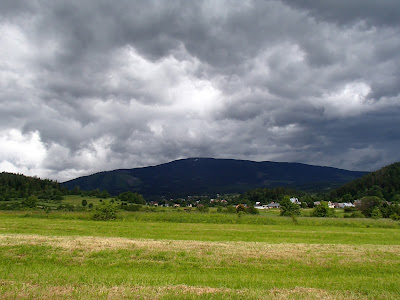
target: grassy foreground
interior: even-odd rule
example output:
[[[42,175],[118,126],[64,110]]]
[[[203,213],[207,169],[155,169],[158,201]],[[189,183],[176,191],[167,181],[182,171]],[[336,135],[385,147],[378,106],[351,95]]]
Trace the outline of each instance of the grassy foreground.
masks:
[[[290,218],[272,218],[259,224],[260,215],[234,223],[225,216],[195,215],[188,221],[183,213],[161,218],[160,213],[150,214],[131,213],[114,222],[93,222],[84,213],[52,214],[0,213],[0,299],[26,298],[31,299],[61,298],[66,299],[119,299],[123,298],[156,299],[270,299],[396,299],[400,297],[400,227],[398,222],[387,223],[382,220],[332,220],[301,218],[295,224]],[[208,222],[200,223],[201,217]]]

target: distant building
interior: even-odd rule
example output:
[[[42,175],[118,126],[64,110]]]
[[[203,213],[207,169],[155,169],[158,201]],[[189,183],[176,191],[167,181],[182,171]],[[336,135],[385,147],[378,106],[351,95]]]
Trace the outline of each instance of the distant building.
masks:
[[[292,203],[300,205],[302,203],[297,199],[299,198],[293,198],[295,197],[291,198],[290,199],[290,200]]]
[[[267,207],[271,209],[274,208],[280,208],[280,205],[281,204],[272,202],[266,206],[269,206]]]
[[[335,208],[340,208],[344,209],[346,207],[354,207],[354,204],[353,204],[349,202],[347,203],[334,203]]]
[[[329,208],[335,208],[335,204],[333,202],[329,201],[327,203]],[[314,206],[316,206],[321,205],[321,202],[320,201],[316,201],[315,203],[314,201]]]
[[[260,205],[260,202],[257,202],[256,201],[256,206],[255,204],[254,208],[264,210],[264,209],[268,209],[270,208],[266,205]],[[258,206],[257,204],[258,203]]]

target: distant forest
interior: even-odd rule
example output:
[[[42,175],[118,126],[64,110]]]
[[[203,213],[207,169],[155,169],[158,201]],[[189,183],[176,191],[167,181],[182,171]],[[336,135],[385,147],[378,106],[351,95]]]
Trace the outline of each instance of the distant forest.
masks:
[[[69,190],[65,187],[61,186],[57,181],[46,179],[41,179],[35,176],[33,177],[13,173],[3,172],[0,175],[0,201],[8,201],[18,199],[27,198],[33,196],[37,197],[38,199],[49,200],[62,200],[64,195],[74,195],[91,196],[101,198],[107,198],[111,196],[106,190],[100,191],[101,190],[84,191],[77,187],[72,190]]]
[[[13,199],[22,198],[26,198],[30,196],[35,196],[41,199],[56,200],[61,200],[63,195],[67,192],[67,189],[61,188],[59,184],[55,181],[47,179],[41,179],[37,177],[30,177],[20,174],[16,174],[12,173],[2,172],[0,175],[0,201],[8,201]]]
[[[398,202],[400,201],[400,163],[395,163],[385,167],[375,172],[370,173],[358,179],[354,180],[331,192],[330,197],[333,199],[338,199],[342,198],[349,199],[353,199],[353,200],[368,196],[375,196],[387,201]]]

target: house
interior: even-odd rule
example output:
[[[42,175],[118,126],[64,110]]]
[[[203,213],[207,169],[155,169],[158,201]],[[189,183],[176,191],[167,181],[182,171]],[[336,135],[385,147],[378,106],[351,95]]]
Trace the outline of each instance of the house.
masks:
[[[334,202],[333,204],[331,201],[330,201],[327,202],[329,208],[335,208]],[[321,205],[321,202],[320,201],[316,201],[315,203],[314,201],[314,206],[316,206]]]
[[[340,208],[344,209],[346,207],[354,207],[354,204],[353,204],[349,202],[347,203],[335,203],[335,208]]]
[[[255,204],[254,208],[264,210],[265,209],[269,209],[268,205],[261,205],[260,202],[257,202],[256,201],[256,206]],[[257,204],[258,203],[258,206]]]
[[[297,199],[299,198],[295,198],[293,197],[291,198],[290,199],[290,200],[292,203],[300,205],[302,203]]]
[[[272,209],[273,208],[280,208],[280,205],[281,204],[272,202],[266,206],[269,206],[267,207]]]

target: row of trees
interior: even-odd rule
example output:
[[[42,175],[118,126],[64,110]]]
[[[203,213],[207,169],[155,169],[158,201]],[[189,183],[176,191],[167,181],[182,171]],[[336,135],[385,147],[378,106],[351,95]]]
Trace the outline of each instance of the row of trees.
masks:
[[[101,199],[105,199],[111,197],[111,196],[107,190],[102,190],[98,189],[90,190],[91,191],[82,190],[79,186],[75,186],[73,190],[69,191],[68,190],[68,194],[73,195],[79,195],[83,197],[96,197]]]
[[[239,203],[253,204],[260,201],[260,204],[267,204],[271,202],[271,201],[278,202],[282,201],[286,195],[291,195],[295,197],[302,197],[306,195],[306,193],[289,188],[285,187],[277,187],[273,188],[259,188],[250,190],[242,194],[238,199]]]
[[[0,175],[0,201],[7,201],[20,198],[27,198],[31,196],[35,196],[40,199],[53,200],[61,200],[63,195],[69,191],[65,188],[61,188],[58,182],[46,179],[41,179],[37,177],[31,177],[25,176],[21,174],[16,174],[12,173],[2,172]]]
[[[364,197],[358,201],[356,207],[348,207],[344,209],[345,213],[350,213],[344,217],[358,217],[381,218],[391,218],[395,220],[400,220],[400,205],[396,203],[390,205],[385,201],[375,196],[370,196],[368,197]],[[300,206],[294,203],[287,199],[283,199],[280,203],[281,216],[300,216]],[[335,210],[329,207],[327,202],[322,201],[320,205],[316,206],[312,211],[311,216],[316,217],[335,217]]]
[[[105,199],[110,197],[109,191],[96,189],[91,191],[87,191],[81,190],[78,185],[71,191],[61,185],[56,181],[45,179],[41,179],[37,177],[32,177],[14,173],[2,172],[0,175],[0,201],[8,201],[22,199],[27,199],[32,196],[34,196],[41,200],[56,201],[61,201],[64,195],[79,195],[83,197],[95,197]]]

